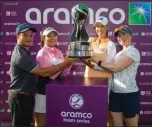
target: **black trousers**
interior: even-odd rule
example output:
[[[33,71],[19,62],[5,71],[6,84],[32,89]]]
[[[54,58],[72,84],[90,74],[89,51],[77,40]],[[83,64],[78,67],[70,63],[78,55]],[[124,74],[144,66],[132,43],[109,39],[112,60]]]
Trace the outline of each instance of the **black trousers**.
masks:
[[[27,95],[15,92],[10,91],[9,93],[8,100],[9,106],[11,110],[12,124],[13,127],[30,127],[31,125],[33,113],[33,111],[35,103],[35,99],[34,95]]]

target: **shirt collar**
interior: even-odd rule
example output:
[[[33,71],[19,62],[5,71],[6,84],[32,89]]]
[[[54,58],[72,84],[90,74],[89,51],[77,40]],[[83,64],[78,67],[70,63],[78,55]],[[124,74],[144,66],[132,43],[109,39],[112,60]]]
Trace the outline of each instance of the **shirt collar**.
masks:
[[[44,47],[51,50],[55,50],[57,48],[54,46],[50,47],[46,45],[44,45]]]
[[[57,49],[55,46],[50,47],[46,45],[44,45],[44,48],[47,50],[51,51],[52,53],[56,53]]]
[[[17,44],[16,46],[19,50],[20,49],[25,52],[29,55],[30,55],[30,53],[27,49],[22,46]]]

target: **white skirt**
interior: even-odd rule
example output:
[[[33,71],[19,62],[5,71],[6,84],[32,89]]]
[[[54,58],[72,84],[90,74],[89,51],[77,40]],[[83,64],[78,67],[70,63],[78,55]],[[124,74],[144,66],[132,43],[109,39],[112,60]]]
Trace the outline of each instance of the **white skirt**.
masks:
[[[37,94],[35,96],[35,112],[38,113],[46,113],[46,96],[47,95]]]

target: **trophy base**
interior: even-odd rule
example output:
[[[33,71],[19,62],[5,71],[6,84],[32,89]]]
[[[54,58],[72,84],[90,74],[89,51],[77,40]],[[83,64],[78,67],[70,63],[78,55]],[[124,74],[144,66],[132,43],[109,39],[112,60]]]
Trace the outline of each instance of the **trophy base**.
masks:
[[[91,56],[92,51],[90,47],[90,44],[87,42],[71,42],[71,43],[68,47],[67,55],[71,58],[90,58]]]
[[[69,50],[67,53],[67,55],[71,58],[90,58],[91,56],[91,51],[89,50],[81,51],[83,50],[79,51],[76,50],[77,51],[73,50]]]

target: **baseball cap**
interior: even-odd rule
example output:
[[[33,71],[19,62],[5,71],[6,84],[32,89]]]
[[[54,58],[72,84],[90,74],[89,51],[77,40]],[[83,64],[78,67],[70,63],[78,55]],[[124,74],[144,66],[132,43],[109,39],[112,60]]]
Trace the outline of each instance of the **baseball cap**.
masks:
[[[108,19],[106,17],[102,16],[101,16],[97,18],[94,24],[95,27],[96,23],[100,23],[105,26],[106,25],[108,25]]]
[[[45,35],[47,35],[51,32],[56,32],[58,35],[58,32],[52,27],[47,27],[42,33],[43,37]]]
[[[18,25],[16,29],[16,34],[22,33],[28,30],[32,30],[33,32],[37,32],[37,30],[33,27],[32,26],[32,25],[24,23],[19,25]]]
[[[118,36],[118,32],[121,32],[125,34],[129,34],[132,35],[132,32],[131,27],[130,29],[127,25],[124,25],[120,26],[120,27],[115,29],[114,34],[116,36]]]

